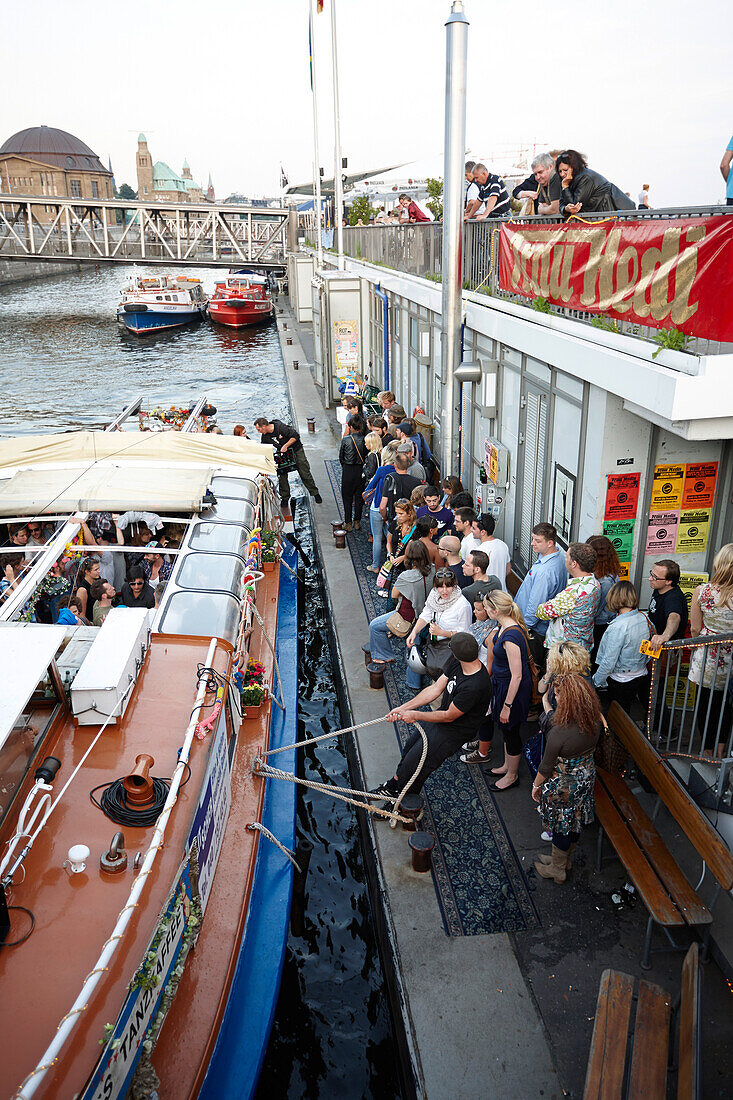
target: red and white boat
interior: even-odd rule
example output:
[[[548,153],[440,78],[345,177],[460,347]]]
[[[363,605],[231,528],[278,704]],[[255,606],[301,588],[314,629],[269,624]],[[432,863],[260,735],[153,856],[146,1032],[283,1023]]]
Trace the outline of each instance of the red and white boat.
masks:
[[[269,321],[273,315],[273,307],[268,279],[261,275],[246,273],[229,275],[225,280],[216,283],[214,292],[208,306],[210,316],[213,321],[231,327],[240,327]]]

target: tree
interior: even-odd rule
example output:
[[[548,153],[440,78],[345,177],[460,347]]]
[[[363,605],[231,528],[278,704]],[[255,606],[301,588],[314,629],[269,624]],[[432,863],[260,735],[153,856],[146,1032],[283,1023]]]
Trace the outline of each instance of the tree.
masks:
[[[363,195],[354,199],[351,204],[348,213],[347,218],[349,225],[355,226],[361,218],[363,225],[369,225],[371,216],[374,212],[369,199],[368,195]]]
[[[426,183],[429,197],[426,204],[437,222],[443,219],[443,203],[442,199],[443,191],[443,178],[432,178],[428,177]]]
[[[132,189],[128,184],[124,183],[117,189],[116,196],[117,198],[122,200],[133,201],[137,199],[137,192]]]

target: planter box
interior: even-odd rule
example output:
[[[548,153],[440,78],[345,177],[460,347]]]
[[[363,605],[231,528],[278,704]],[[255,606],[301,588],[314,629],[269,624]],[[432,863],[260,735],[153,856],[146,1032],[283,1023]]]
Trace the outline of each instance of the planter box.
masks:
[[[274,572],[276,567],[279,564],[276,562],[262,562],[262,571],[265,573]]]
[[[251,719],[258,718],[261,712],[263,703],[255,705],[247,705],[244,709],[244,719]]]

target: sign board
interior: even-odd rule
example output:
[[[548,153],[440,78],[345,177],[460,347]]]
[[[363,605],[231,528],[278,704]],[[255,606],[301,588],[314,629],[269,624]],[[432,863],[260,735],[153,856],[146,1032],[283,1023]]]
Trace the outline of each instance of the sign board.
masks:
[[[552,515],[552,522],[558,533],[558,543],[566,550],[570,541],[574,514],[575,476],[555,462],[554,471]]]
[[[659,512],[650,514],[645,553],[649,555],[654,555],[672,552],[676,549],[677,534],[679,523],[679,514],[675,512]]]
[[[676,549],[677,553],[695,553],[704,552],[707,547],[711,518],[711,509],[681,511],[677,539]]]
[[[188,841],[189,850],[195,841],[197,842],[199,875],[198,885],[203,912],[206,908],[220,852],[231,803],[231,781],[227,748],[227,734],[225,708],[222,708],[205,779]]]
[[[718,462],[687,464],[686,469],[681,507],[685,509],[695,509],[712,508],[714,498],[718,467]]]
[[[496,445],[492,440],[485,439],[485,451],[484,468],[489,480],[493,485],[497,485],[498,467],[498,449]]]
[[[681,507],[683,488],[685,476],[685,465],[656,465],[654,469],[654,476],[650,509],[652,513],[663,512],[667,513],[677,510]]]
[[[621,561],[630,562],[633,549],[635,520],[606,520],[603,524],[603,533],[612,543]]]
[[[352,371],[357,369],[359,360],[358,349],[358,320],[350,321],[334,321],[334,358],[337,374],[342,371]]]
[[[607,487],[604,520],[634,520],[637,514],[640,480],[640,473],[636,472],[609,475],[607,479]]]

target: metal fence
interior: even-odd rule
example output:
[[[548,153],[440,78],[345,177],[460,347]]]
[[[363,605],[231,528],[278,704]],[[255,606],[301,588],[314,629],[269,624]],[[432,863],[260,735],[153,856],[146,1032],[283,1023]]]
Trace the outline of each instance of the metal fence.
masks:
[[[733,665],[733,633],[672,641],[664,644],[660,657],[651,663],[651,685],[647,724],[648,736],[662,754],[701,759],[719,764],[721,759],[733,756],[733,684],[731,680]]]
[[[566,308],[503,290],[499,284],[498,238],[502,221],[498,219],[468,222],[463,226],[462,277],[464,290],[513,302],[559,316],[576,320],[594,327],[655,342],[659,329]],[[442,278],[442,223],[416,224],[417,225],[344,227],[344,252],[352,258],[439,282]],[[640,211],[634,210],[620,211],[613,215],[619,221],[647,219],[662,220],[727,214],[733,217],[733,207],[705,206]],[[733,351],[733,344],[691,336],[685,349],[693,355],[719,354]],[[512,218],[513,224],[539,225],[557,223],[557,219],[533,216]],[[609,213],[587,214],[586,220],[606,220]]]

